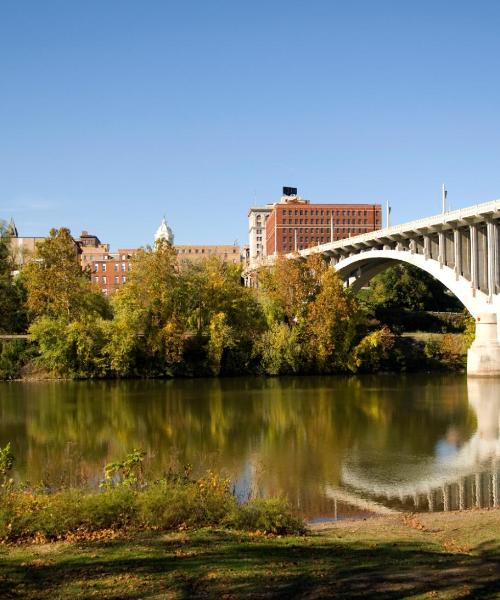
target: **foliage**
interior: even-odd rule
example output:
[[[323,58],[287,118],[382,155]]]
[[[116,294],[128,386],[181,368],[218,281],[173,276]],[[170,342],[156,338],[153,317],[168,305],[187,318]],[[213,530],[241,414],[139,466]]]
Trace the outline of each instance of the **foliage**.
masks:
[[[273,323],[269,328],[261,337],[255,347],[255,352],[259,354],[261,367],[264,373],[271,375],[277,375],[290,374],[299,372],[302,366],[302,350],[298,330],[289,326],[285,323]]]
[[[109,316],[109,309],[106,299],[98,289],[91,286],[88,276],[82,272],[78,259],[77,249],[69,230],[64,227],[58,230],[52,229],[48,238],[38,242],[34,259],[23,268],[22,279],[27,291],[27,308],[33,317],[42,317],[65,318],[69,321],[88,316]]]
[[[390,353],[395,343],[395,336],[386,326],[371,332],[364,337],[354,349],[350,361],[350,367],[354,372],[359,371],[364,371],[377,372],[391,357]]]
[[[464,347],[466,350],[470,348],[475,338],[476,332],[476,322],[474,318],[468,313],[465,318],[465,330],[463,335],[463,339]]]
[[[14,334],[25,331],[27,324],[27,317],[25,307],[25,291],[21,280],[13,275],[15,269],[15,265],[11,254],[10,243],[10,236],[8,232],[4,227],[0,227],[0,333]]]
[[[312,357],[315,362],[315,370],[321,372],[336,372],[345,370],[354,344],[364,323],[363,314],[356,300],[344,287],[337,272],[322,263],[317,270],[318,275],[319,289],[316,296],[309,305],[306,319],[307,333],[307,347],[308,355]]]
[[[460,302],[443,285],[430,275],[411,265],[400,264],[387,269],[372,279],[366,300],[369,304],[383,308],[408,309],[412,311],[432,310],[437,311],[453,310],[457,311],[462,309]]]
[[[9,441],[4,448],[0,447],[0,477],[4,478],[0,487],[7,488],[9,483],[8,477],[13,468],[15,458],[11,450],[11,445]]]
[[[119,485],[127,487],[136,487],[144,483],[144,471],[143,464],[146,453],[142,450],[134,449],[121,461],[108,463],[104,469],[105,478],[100,487],[111,487]]]
[[[269,326],[256,348],[261,353],[263,370],[269,374],[278,374],[300,372],[338,372],[346,370],[349,354],[359,334],[364,321],[358,302],[344,287],[337,273],[327,265],[320,255],[312,255],[303,260],[287,260],[283,257],[279,257],[274,267],[260,274],[259,282],[262,290],[263,304]]]
[[[452,370],[458,370],[465,367],[466,349],[465,340],[464,336],[453,334],[446,334],[437,339],[431,338],[425,343],[424,350],[425,355],[431,368],[438,369],[446,368]]]
[[[294,515],[287,500],[280,498],[276,498],[266,499],[258,498],[238,507],[231,517],[232,524],[235,528],[244,530],[259,531],[266,533],[280,534],[299,533],[303,533],[305,530],[303,521]]]
[[[265,500],[255,501],[246,507],[238,505],[231,491],[230,480],[210,471],[198,479],[191,479],[189,469],[178,475],[169,474],[166,478],[150,483],[144,480],[143,464],[145,453],[135,449],[121,461],[110,463],[105,467],[105,479],[100,491],[81,489],[65,489],[46,493],[25,489],[17,490],[10,486],[4,493],[0,507],[0,540],[37,539],[56,539],[70,534],[96,532],[104,529],[141,528],[168,530],[181,526],[198,527],[216,525],[250,530],[261,529],[269,532],[284,533],[301,532],[303,528],[302,520],[292,516],[289,505],[283,501]],[[5,479],[12,468],[14,459],[8,443],[0,452],[0,475]]]
[[[26,340],[22,339],[9,339],[7,340],[0,340],[0,379],[10,380],[19,377],[22,367],[35,356],[36,350],[33,344]]]
[[[93,319],[86,317],[79,320],[68,321],[64,316],[55,317],[45,316],[36,319],[30,327],[30,332],[33,341],[37,343],[39,351],[37,362],[43,367],[60,375],[79,378],[104,377],[109,371],[108,365],[104,352],[106,340],[106,329],[105,322],[99,317]]]
[[[210,322],[209,329],[208,358],[211,370],[214,375],[220,375],[222,358],[224,350],[234,346],[232,331],[231,327],[227,324],[227,318],[226,314],[222,312],[217,312],[212,318]]]
[[[439,308],[451,308],[450,298],[433,279],[407,266],[397,266],[374,278],[371,290],[355,297],[319,254],[289,260],[278,256],[274,266],[258,273],[258,290],[242,287],[240,266],[225,263],[214,256],[195,263],[179,263],[175,249],[165,241],[138,251],[131,263],[132,269],[125,285],[109,301],[90,281],[88,273],[82,272],[75,243],[68,229],[51,230],[49,237],[38,244],[35,256],[24,267],[18,278],[13,279],[6,234],[0,232],[0,293],[0,310],[0,329],[15,330],[26,325],[26,313],[32,320],[29,328],[32,344],[2,344],[0,355],[0,378],[14,378],[20,373],[25,362],[31,362],[56,375],[74,378],[126,377],[218,376],[257,372],[273,375],[300,373],[335,373],[351,371],[371,371],[390,366],[404,368],[414,362],[402,342],[389,343],[390,336],[381,322],[397,332],[416,319],[414,310],[428,309],[431,301]],[[434,326],[449,331],[461,326],[432,317]],[[443,357],[451,365],[452,361],[444,351]],[[403,322],[397,320],[405,310]],[[32,360],[34,348],[38,355]]]

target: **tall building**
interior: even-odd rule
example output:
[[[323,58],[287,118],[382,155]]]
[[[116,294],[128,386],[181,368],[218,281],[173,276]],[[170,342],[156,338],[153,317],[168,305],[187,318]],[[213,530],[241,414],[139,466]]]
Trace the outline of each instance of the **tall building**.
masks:
[[[267,221],[266,234],[266,254],[277,254],[291,252],[373,231],[382,228],[382,208],[380,204],[312,204],[307,201],[296,199],[288,199],[275,205]]]
[[[268,203],[267,205],[260,207],[256,207],[250,208],[248,215],[249,227],[249,260],[255,260],[257,257],[266,255],[266,223],[268,218],[272,211],[273,205]]]
[[[382,228],[382,208],[380,204],[368,203],[356,204],[322,203],[315,204],[297,195],[297,188],[284,187],[282,196],[279,202],[259,208],[252,208],[249,212],[250,251],[249,256],[250,262],[261,256],[298,251],[312,246],[326,243],[373,231]]]

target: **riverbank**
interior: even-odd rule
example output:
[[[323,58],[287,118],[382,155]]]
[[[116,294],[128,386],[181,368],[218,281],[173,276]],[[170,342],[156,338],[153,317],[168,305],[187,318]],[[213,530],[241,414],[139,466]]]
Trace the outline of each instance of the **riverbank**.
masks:
[[[146,532],[134,534],[83,541],[68,541],[37,545],[0,545],[0,596],[6,598],[49,599],[64,598],[260,598],[278,597],[337,598],[496,598],[500,592],[500,509],[371,518],[364,521],[348,521],[314,527],[304,536],[268,536],[216,529],[184,530],[166,534]]]
[[[311,371],[306,368],[289,373],[301,376],[330,375],[349,376],[370,373],[424,373],[437,372],[459,373],[466,371],[467,348],[469,343],[461,333],[416,332],[404,332],[399,335],[391,335],[390,347],[371,357],[366,364],[361,364],[356,367],[352,364],[324,372]],[[90,380],[113,381],[155,379],[176,379],[217,378],[226,376],[238,377],[251,375],[257,377],[277,375],[279,373],[268,373],[256,367],[248,369],[246,364],[244,372],[234,368],[230,373],[221,372],[216,375],[205,369],[175,375],[162,373],[131,373],[119,375],[108,372],[101,373],[71,375],[66,372],[51,370],[43,366],[35,355],[35,347],[32,345],[30,352],[12,352],[7,365],[0,357],[0,381],[10,381],[27,382],[50,381]]]

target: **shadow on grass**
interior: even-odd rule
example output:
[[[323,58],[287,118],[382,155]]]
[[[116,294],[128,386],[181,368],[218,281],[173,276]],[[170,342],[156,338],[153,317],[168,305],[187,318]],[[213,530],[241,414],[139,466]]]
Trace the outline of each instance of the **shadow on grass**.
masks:
[[[65,547],[61,553],[27,563],[8,554],[0,559],[0,598],[48,598],[67,597],[120,599],[177,597],[182,598],[226,597],[235,598],[357,598],[376,597],[390,600],[427,594],[476,599],[498,598],[500,594],[500,547],[495,543],[484,543],[471,554],[442,553],[413,543],[379,544],[375,547],[359,543],[334,543],[329,539],[312,538],[298,539],[249,539],[233,533],[191,534],[187,540],[165,536],[146,537],[129,541],[96,542]]]

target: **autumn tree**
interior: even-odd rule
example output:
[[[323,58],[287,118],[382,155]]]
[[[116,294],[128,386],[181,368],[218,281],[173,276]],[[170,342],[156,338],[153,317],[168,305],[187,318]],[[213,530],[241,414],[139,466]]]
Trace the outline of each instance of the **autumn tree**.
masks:
[[[279,256],[273,267],[258,274],[262,300],[269,323],[269,332],[265,334],[262,355],[265,370],[271,374],[302,371],[331,372],[346,369],[349,351],[359,334],[358,330],[362,319],[362,312],[356,300],[344,287],[338,275],[319,254],[313,254],[304,259],[300,257],[289,260]]]
[[[32,339],[37,345],[39,353],[37,361],[42,367],[65,376],[80,377],[92,377],[106,375],[109,371],[102,359],[102,353],[106,338],[105,323],[111,316],[110,308],[106,298],[97,287],[93,287],[88,276],[83,272],[79,263],[76,245],[68,229],[51,230],[48,238],[38,243],[34,257],[22,270],[21,277],[27,291],[27,307],[33,320],[29,329]]]
[[[55,318],[61,317],[69,321],[88,316],[104,316],[110,312],[106,300],[98,289],[91,286],[89,277],[82,270],[78,260],[77,248],[68,228],[51,229],[48,238],[37,243],[35,257],[22,269],[22,280],[27,290],[27,307],[32,317],[45,316]]]
[[[132,267],[127,283],[113,298],[114,320],[110,326],[109,341],[106,347],[113,370],[120,375],[143,374],[160,375],[169,373],[171,368],[182,361],[183,352],[187,337],[183,313],[187,298],[186,290],[181,277],[175,250],[167,241],[160,241],[152,248],[140,249],[131,262]]]

